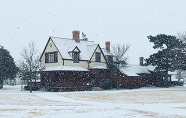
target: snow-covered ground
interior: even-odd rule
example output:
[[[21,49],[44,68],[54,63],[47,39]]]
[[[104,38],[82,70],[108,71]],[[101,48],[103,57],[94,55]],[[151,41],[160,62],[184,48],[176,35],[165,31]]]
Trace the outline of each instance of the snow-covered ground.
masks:
[[[144,88],[129,90],[123,89],[119,90],[103,91],[94,91],[72,92],[43,92],[39,91],[31,93],[28,91],[21,91],[21,86],[4,86],[4,88],[0,90],[0,118],[26,118],[24,117],[35,118],[39,117],[48,118],[80,118],[138,118],[142,117],[149,118],[155,117],[162,118],[186,118],[186,86],[182,87],[160,88]]]

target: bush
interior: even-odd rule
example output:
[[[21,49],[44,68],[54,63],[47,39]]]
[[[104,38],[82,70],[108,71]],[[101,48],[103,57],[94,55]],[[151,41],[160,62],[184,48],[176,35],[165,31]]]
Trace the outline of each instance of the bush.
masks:
[[[111,79],[105,79],[105,80],[103,84],[103,88],[104,90],[108,90],[113,88],[113,83]]]

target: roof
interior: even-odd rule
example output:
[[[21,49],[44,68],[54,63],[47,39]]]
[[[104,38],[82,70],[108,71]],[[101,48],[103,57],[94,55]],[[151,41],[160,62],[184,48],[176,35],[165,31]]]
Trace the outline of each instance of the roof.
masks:
[[[42,71],[89,71],[87,69],[77,66],[53,66],[51,67],[44,67],[46,68]]]
[[[62,56],[63,59],[72,59],[72,58],[68,52],[75,48],[77,45],[77,48],[81,51],[80,56],[80,60],[90,60],[90,59],[93,54],[95,50],[98,45],[99,44],[94,44],[94,42],[92,41],[80,40],[80,42],[76,42],[75,40],[71,39],[64,38],[54,37],[50,37],[56,46]]]
[[[178,78],[177,73],[179,71],[168,71],[168,74],[171,75],[171,81],[178,81],[179,76]],[[184,81],[184,79],[179,80],[182,81]],[[183,78],[184,76],[184,74],[182,73]]]
[[[102,48],[102,50],[105,56],[113,56],[113,54],[105,49],[106,48]]]
[[[89,68],[91,69],[108,69],[106,67],[100,66],[95,66],[93,67]]]
[[[150,71],[154,71],[155,67],[153,66],[147,66],[133,65],[129,65],[125,66],[120,66],[119,68],[120,72],[121,72],[126,75],[129,76],[140,76],[137,74],[150,74]]]

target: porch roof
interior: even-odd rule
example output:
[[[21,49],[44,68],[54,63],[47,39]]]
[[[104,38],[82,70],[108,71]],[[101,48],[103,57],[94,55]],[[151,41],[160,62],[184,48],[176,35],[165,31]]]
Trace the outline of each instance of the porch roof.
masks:
[[[46,68],[42,71],[88,71],[90,70],[77,66],[53,66],[51,67],[44,67]]]
[[[94,66],[92,67],[88,68],[90,69],[108,69],[106,67],[100,66]]]

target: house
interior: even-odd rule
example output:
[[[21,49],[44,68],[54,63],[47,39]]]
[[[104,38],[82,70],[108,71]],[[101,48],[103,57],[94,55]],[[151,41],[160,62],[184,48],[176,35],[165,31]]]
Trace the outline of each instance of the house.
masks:
[[[152,85],[157,86],[169,86],[174,85],[175,82],[172,82],[171,74],[168,75],[168,80],[165,80],[164,78],[164,74],[156,72],[155,69],[157,67],[153,66],[144,66],[143,61],[144,60],[143,57],[140,57],[139,60],[139,65],[128,65],[124,67],[123,66],[119,66],[119,72],[120,70],[119,79],[119,86],[125,88],[138,88],[140,87]]]
[[[80,32],[78,31],[72,31],[73,39],[54,37],[49,37],[48,41],[40,58],[41,67],[42,71],[41,76],[41,86],[46,89],[44,90],[57,89],[62,91],[73,90],[83,90],[90,89],[90,87],[101,87],[103,83],[103,81],[107,76],[107,61],[102,49],[99,44],[95,44],[93,41],[89,41],[86,39],[80,39]]]
[[[38,85],[46,90],[59,91],[68,91],[85,90],[89,90],[94,87],[103,88],[108,79],[111,87],[116,88],[118,87],[123,88],[137,88],[150,85],[163,86],[166,82],[162,74],[157,73],[154,71],[155,67],[153,66],[144,66],[143,61],[143,57],[140,57],[140,65],[118,65],[113,62],[113,55],[110,51],[110,41],[105,42],[105,48],[101,48],[99,44],[95,44],[93,41],[89,41],[85,38],[86,39],[80,39],[80,31],[72,31],[72,39],[65,38],[55,37],[50,36],[40,58],[41,70],[40,68],[41,81]],[[171,74],[169,76],[168,84],[171,84]]]

